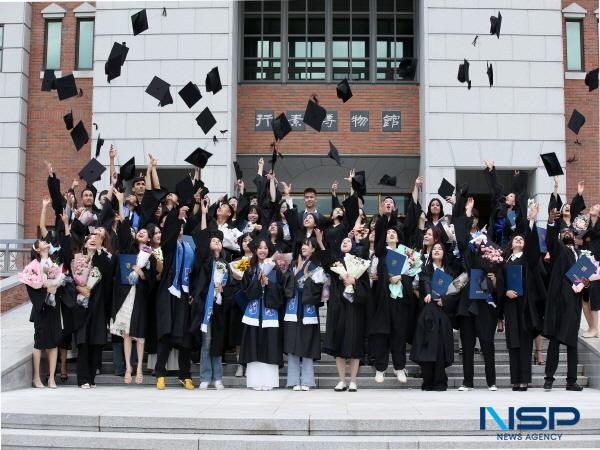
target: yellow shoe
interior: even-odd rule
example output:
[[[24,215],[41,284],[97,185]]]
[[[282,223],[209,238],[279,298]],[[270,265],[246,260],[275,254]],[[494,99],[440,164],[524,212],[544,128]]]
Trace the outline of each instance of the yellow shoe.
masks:
[[[188,378],[182,381],[180,379],[180,383],[181,381],[183,387],[188,390],[192,390],[195,388],[193,384],[192,379]]]
[[[156,386],[158,390],[164,390],[166,387],[166,378],[164,377],[158,377],[157,379]]]

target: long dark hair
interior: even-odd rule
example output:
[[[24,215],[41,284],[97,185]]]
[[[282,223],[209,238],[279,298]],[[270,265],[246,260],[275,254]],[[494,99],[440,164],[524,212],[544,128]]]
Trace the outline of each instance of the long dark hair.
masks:
[[[428,205],[426,216],[427,221],[433,221],[433,217],[431,211],[431,206],[434,201],[438,202],[440,206],[440,211],[438,220],[439,220],[444,216],[444,212],[443,205],[441,200],[437,198],[432,198],[434,199],[431,199]]]
[[[267,258],[274,253],[274,249],[272,244],[268,238],[262,236],[257,238],[251,242],[252,256],[250,262],[250,266],[254,268],[258,266],[257,250],[263,242],[264,242],[268,249],[268,253]]]
[[[433,241],[432,248],[437,243],[441,243],[443,245],[441,237],[442,239],[441,233],[438,227],[434,226],[430,226],[426,227],[423,233],[423,237],[427,232],[427,231],[431,229],[433,237]],[[426,245],[422,244],[422,252],[424,255],[427,251]]]
[[[248,208],[248,209],[245,220],[246,220],[249,222],[248,216],[253,210],[257,215],[258,217],[256,223],[260,225],[261,219],[260,209],[255,205],[253,205]]]

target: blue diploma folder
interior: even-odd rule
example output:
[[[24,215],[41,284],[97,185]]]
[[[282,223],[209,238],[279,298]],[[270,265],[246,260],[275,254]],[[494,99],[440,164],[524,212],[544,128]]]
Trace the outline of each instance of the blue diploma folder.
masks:
[[[406,256],[392,250],[387,250],[386,259],[386,265],[389,276],[394,276],[401,275],[404,264],[406,260]]]
[[[590,259],[585,256],[581,256],[573,266],[569,270],[566,275],[573,283],[577,283],[580,280],[584,278],[588,278],[594,274],[596,270],[596,266],[592,263]]]
[[[120,274],[121,280],[121,284],[125,285],[129,285],[133,284],[128,280],[129,274],[134,271],[132,268],[136,265],[137,259],[137,255],[133,254],[120,254],[119,257]],[[138,280],[135,284],[139,284],[139,278]]]
[[[523,265],[507,265],[506,270],[507,290],[511,290],[516,292],[519,296],[523,295]]]
[[[548,251],[546,242],[547,230],[547,229],[536,226],[537,230],[540,252],[545,254]]]
[[[469,298],[473,300],[487,300],[488,296],[488,292],[483,289],[483,285],[487,286],[485,278],[486,274],[480,269],[471,269],[470,273],[469,288]]]
[[[443,296],[447,293],[449,287],[453,280],[453,278],[449,275],[440,269],[436,268],[433,275],[431,283],[431,295],[433,299],[439,298]]]

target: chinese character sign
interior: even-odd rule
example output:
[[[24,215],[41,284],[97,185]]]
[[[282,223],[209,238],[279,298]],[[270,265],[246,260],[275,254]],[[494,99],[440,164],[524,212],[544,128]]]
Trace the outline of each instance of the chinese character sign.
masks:
[[[382,131],[387,132],[401,132],[401,115],[400,111],[382,111]]]
[[[369,111],[350,111],[350,130],[354,132],[369,132]]]
[[[305,126],[303,120],[304,115],[304,111],[287,111],[286,114],[287,119],[293,131],[305,131]]]
[[[274,118],[272,110],[255,110],[255,131],[272,131],[272,123]]]
[[[321,130],[322,132],[333,131],[337,131],[338,129],[338,118],[337,111],[327,111],[326,117],[325,118],[322,123],[322,127]]]

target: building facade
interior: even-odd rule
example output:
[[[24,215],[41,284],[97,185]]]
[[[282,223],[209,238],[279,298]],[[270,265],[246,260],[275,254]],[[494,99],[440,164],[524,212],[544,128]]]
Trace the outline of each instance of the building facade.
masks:
[[[105,140],[98,159],[107,165],[110,143],[117,148],[117,166],[135,155],[138,171],[145,169],[150,154],[158,158],[162,184],[170,187],[192,169],[183,159],[199,146],[214,154],[201,175],[215,196],[232,191],[234,182],[232,161],[239,161],[250,189],[258,157],[270,160],[273,118],[284,112],[294,129],[278,146],[285,158],[277,161],[277,178],[290,182],[295,193],[310,185],[325,197],[333,180],[341,181],[341,192],[348,191],[342,180],[352,168],[367,171],[366,212],[375,212],[379,194],[394,195],[402,212],[417,175],[425,176],[423,203],[435,196],[442,177],[457,185],[467,181],[483,213],[489,198],[481,174],[482,160],[493,159],[506,186],[514,169],[530,172],[529,196],[546,204],[553,186],[538,155],[555,151],[567,176],[560,177],[559,192],[570,198],[579,180],[585,180],[587,203],[600,201],[600,153],[598,139],[599,90],[589,92],[582,78],[598,65],[598,1],[432,0],[271,0],[262,2],[103,2],[1,3],[0,8],[0,145],[5,156],[0,161],[1,203],[0,230],[3,238],[31,238],[37,234],[41,199],[46,192],[46,160],[50,160],[66,191],[87,160],[95,155],[97,138]],[[57,77],[73,73],[83,95],[58,102],[56,91],[44,92],[40,89],[44,69],[55,69]],[[120,76],[108,83],[103,69],[114,42],[125,42],[129,51]],[[77,153],[62,119],[69,111],[86,125],[91,140]],[[328,111],[320,133],[303,124],[302,115],[312,95]],[[155,75],[169,83],[173,104],[162,107],[144,91]],[[204,97],[190,109],[177,94],[190,81],[198,85]],[[586,122],[579,134],[580,146],[566,124],[574,108],[586,115]],[[218,66],[223,88],[217,95],[205,91],[205,75]],[[134,37],[130,16],[146,7],[149,29]],[[205,136],[194,119],[207,106],[218,122]],[[336,83],[348,77],[354,95],[346,104],[336,97]],[[458,66],[466,58],[470,63],[471,89],[457,81]],[[501,11],[503,20],[500,38],[489,34],[489,17]],[[340,151],[341,167],[326,156],[331,142]],[[397,177],[397,187],[377,184],[384,174]],[[486,73],[487,63],[494,69],[494,86],[490,88]],[[108,183],[107,172],[97,186]]]

